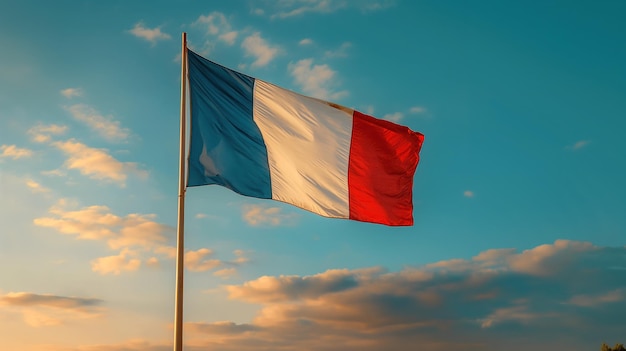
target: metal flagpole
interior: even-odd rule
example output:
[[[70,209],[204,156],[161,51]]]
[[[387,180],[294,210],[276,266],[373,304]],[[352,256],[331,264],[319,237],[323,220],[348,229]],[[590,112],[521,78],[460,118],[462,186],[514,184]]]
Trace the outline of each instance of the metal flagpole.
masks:
[[[177,231],[176,273],[175,310],[174,337],[174,351],[183,351],[183,284],[184,262],[184,212],[186,185],[185,184],[186,176],[185,178],[186,130],[186,110],[187,52],[186,33],[182,32],[181,78],[181,91],[180,114],[180,156],[178,206]]]

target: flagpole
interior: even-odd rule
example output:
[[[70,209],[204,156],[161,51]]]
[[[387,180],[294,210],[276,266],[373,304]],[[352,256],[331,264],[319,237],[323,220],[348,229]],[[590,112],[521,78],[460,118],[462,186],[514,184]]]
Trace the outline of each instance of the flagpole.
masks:
[[[174,351],[183,351],[183,280],[184,268],[184,210],[186,186],[185,168],[186,142],[186,88],[187,52],[186,33],[182,32],[182,39],[181,70],[181,91],[180,114],[180,129],[179,180],[178,203],[177,234],[176,269],[175,313],[174,334]]]

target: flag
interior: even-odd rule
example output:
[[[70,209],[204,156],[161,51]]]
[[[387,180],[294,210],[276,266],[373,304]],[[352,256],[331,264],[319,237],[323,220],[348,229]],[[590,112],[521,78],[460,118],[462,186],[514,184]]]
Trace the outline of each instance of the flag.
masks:
[[[305,96],[232,70],[208,60],[188,49],[188,73],[190,96],[190,138],[187,186],[218,184],[245,196],[281,201],[326,217],[340,218],[398,226],[413,225],[412,186],[424,135],[388,121],[381,120],[333,103]]]

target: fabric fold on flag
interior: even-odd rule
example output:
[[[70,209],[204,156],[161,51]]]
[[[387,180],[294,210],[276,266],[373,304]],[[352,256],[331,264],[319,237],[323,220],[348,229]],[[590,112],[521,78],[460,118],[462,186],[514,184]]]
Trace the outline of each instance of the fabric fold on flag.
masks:
[[[191,187],[212,184],[221,185],[245,196],[281,201],[326,217],[339,218],[397,226],[413,225],[413,211],[412,196],[413,180],[424,136],[405,127],[385,120],[381,120],[333,103],[302,95],[232,70],[208,60],[188,49],[188,74],[190,93],[191,131],[189,152],[187,185]]]

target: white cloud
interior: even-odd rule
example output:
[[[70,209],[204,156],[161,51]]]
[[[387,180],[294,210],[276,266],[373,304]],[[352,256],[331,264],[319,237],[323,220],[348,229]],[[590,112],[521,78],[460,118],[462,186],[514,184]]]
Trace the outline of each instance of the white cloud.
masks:
[[[80,97],[84,94],[83,93],[82,89],[78,88],[67,88],[62,90],[61,89],[60,93],[67,98]]]
[[[404,118],[404,114],[400,112],[394,112],[396,113],[387,114],[383,116],[383,119],[388,120],[394,122],[398,122]]]
[[[229,45],[233,45],[235,42],[238,35],[238,32],[236,31],[231,31],[220,35],[219,38],[220,39],[225,42]]]
[[[0,158],[11,158],[15,160],[32,156],[33,152],[29,149],[17,147],[16,145],[0,145]]]
[[[156,216],[151,214],[129,214],[123,217],[113,214],[107,206],[97,205],[89,206],[76,210],[70,209],[76,206],[68,200],[62,199],[49,209],[50,217],[42,217],[34,219],[34,225],[52,228],[62,234],[75,235],[77,239],[100,240],[105,240],[112,249],[123,249],[131,247],[136,247],[144,249],[156,249],[161,247],[167,240],[166,234],[172,231],[170,227],[153,221]]]
[[[582,140],[578,141],[572,145],[568,146],[567,148],[576,151],[574,150],[579,150],[586,147],[587,146],[591,143],[591,140]]]
[[[251,35],[245,38],[241,45],[244,50],[248,56],[252,56],[256,58],[254,62],[252,63],[251,67],[260,67],[265,66],[272,60],[277,56],[280,51],[279,47],[268,44],[266,40],[262,38],[259,32],[256,32]]]
[[[206,27],[206,34],[217,37],[220,40],[229,45],[233,45],[235,43],[239,33],[238,31],[232,29],[232,27],[225,15],[220,12],[215,11],[207,15],[202,15],[191,25]],[[206,42],[205,47],[210,46]]]
[[[83,104],[77,104],[65,108],[75,119],[86,124],[92,129],[108,140],[111,141],[120,141],[129,137],[129,130],[120,126],[120,122],[115,120],[110,116],[104,116],[90,106]]]
[[[118,275],[124,271],[135,271],[139,269],[141,262],[139,259],[129,257],[134,254],[128,250],[123,250],[117,255],[102,257],[91,261],[91,266],[93,271],[103,275],[111,274]]]
[[[157,41],[162,40],[170,39],[171,37],[170,35],[162,32],[161,31],[160,27],[152,28],[152,29],[145,27],[142,22],[138,22],[129,32],[135,36],[142,39],[146,40],[150,42],[154,45]]]
[[[123,187],[129,174],[134,174],[142,178],[147,177],[148,173],[138,168],[136,163],[130,162],[120,162],[112,156],[104,149],[99,149],[93,148],[72,139],[63,142],[57,141],[52,144],[69,156],[64,165],[69,169],[76,169],[82,174],[94,179],[114,182]]]
[[[335,50],[332,50],[326,51],[325,56],[328,58],[336,58],[347,57],[348,55],[347,53],[348,49],[353,45],[349,42],[343,42],[340,47]]]
[[[290,63],[288,67],[290,74],[294,77],[295,81],[302,89],[306,93],[314,97],[325,100],[335,100],[347,95],[346,91],[333,92],[332,87],[335,83],[336,72],[330,68],[327,64],[317,65],[313,65],[313,59],[309,58],[310,59],[303,59],[295,63]]]
[[[315,0],[301,0],[299,1],[282,1],[276,4],[276,8],[280,10],[272,15],[271,16],[272,19],[279,18],[281,19],[298,16],[308,13],[331,13],[348,6],[347,1]]]
[[[280,1],[272,1],[267,3],[273,8],[268,11],[271,19],[284,19],[294,17],[302,16],[309,13],[324,14],[331,14],[343,9],[354,8],[361,10],[363,12],[371,12],[386,9],[394,4],[394,0],[363,0],[357,1],[335,0],[282,0]],[[267,12],[261,9],[257,9],[253,12],[258,15],[262,15]]]
[[[207,248],[203,248],[195,251],[190,250],[185,253],[185,268],[190,271],[197,272],[202,272],[210,270],[217,267],[221,265],[221,261],[217,259],[210,259],[209,257],[213,255],[213,251]]]
[[[264,225],[274,226],[287,225],[292,224],[295,218],[295,214],[287,214],[281,213],[281,209],[278,207],[268,207],[257,205],[246,205],[242,207],[243,213],[243,218],[250,226],[266,226]]]
[[[237,272],[236,268],[230,267],[232,268],[225,268],[217,271],[212,274],[215,276],[220,277],[224,279],[234,276]]]
[[[463,194],[466,197],[471,198],[475,196],[474,192],[470,190],[465,190]]]
[[[28,134],[31,135],[32,140],[36,142],[41,143],[47,142],[51,140],[51,135],[59,135],[64,133],[68,130],[67,126],[53,124],[47,125],[43,125],[39,124],[39,125],[33,127],[28,130]]]
[[[221,33],[229,32],[231,30],[231,26],[223,13],[215,11],[207,15],[201,15],[192,25],[206,25],[207,33],[213,35],[217,35]]]
[[[427,111],[426,108],[419,106],[414,106],[409,109],[409,113],[414,114],[422,114],[426,112]]]
[[[299,45],[303,46],[310,45],[313,43],[312,39],[308,38],[305,38],[299,41]]]
[[[43,193],[50,192],[50,189],[47,188],[43,186],[39,183],[31,179],[27,179],[25,182],[26,185],[32,192],[37,193]]]

